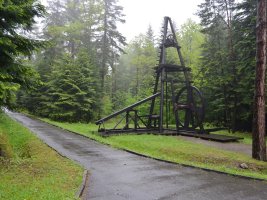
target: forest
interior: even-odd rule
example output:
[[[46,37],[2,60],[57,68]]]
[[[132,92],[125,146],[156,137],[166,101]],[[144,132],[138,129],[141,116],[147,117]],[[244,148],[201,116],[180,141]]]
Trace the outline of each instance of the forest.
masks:
[[[147,31],[136,36],[133,40],[126,42],[126,38],[118,30],[118,24],[125,23],[123,8],[117,0],[58,0],[48,1],[47,9],[35,0],[27,0],[5,8],[6,19],[1,21],[1,41],[0,58],[1,64],[0,75],[0,105],[14,109],[23,110],[35,115],[58,121],[79,122],[93,122],[101,117],[146,97],[152,94],[153,90],[155,72],[154,68],[158,63],[158,48],[161,38],[157,36],[151,26],[147,26]],[[189,18],[182,26],[176,28],[178,41],[182,48],[182,52],[186,66],[192,67],[192,78],[195,84],[204,94],[207,106],[206,122],[218,126],[226,127],[234,132],[238,130],[251,131],[252,127],[254,84],[256,59],[256,0],[244,0],[238,3],[233,0],[203,0],[196,12],[200,19],[200,25]],[[173,52],[168,52],[167,60],[174,63],[177,58]],[[23,8],[31,5],[35,5],[30,12],[24,13]],[[32,20],[32,16],[42,17],[38,25]],[[14,10],[18,10],[18,14],[13,14]]]
[[[172,16],[164,16],[158,23],[162,30],[155,30],[153,26],[148,24],[145,30],[131,39],[122,34],[121,26],[128,25],[126,20],[131,12],[122,6],[123,0],[0,0],[0,199],[140,199],[191,199],[195,197],[210,199],[221,196],[225,199],[266,199],[267,164],[266,159],[266,88],[267,0],[198,0],[199,4],[196,11],[185,9],[182,1],[169,0],[176,6],[182,6],[184,10],[198,16],[199,21],[188,19],[182,23]],[[136,5],[149,3],[156,5],[156,1],[139,1]]]

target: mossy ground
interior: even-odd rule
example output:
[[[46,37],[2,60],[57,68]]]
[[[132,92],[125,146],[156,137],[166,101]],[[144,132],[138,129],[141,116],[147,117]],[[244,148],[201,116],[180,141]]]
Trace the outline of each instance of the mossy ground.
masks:
[[[4,152],[0,158],[0,199],[25,200],[44,200],[75,199],[75,194],[77,191],[82,180],[83,169],[79,166],[71,161],[63,157],[43,143],[27,129],[11,119],[4,114],[0,112],[0,133],[1,137],[0,142]]]

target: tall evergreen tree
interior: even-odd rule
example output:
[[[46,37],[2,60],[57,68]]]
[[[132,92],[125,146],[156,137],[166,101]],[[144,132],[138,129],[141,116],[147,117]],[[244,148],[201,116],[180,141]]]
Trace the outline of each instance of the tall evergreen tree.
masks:
[[[90,9],[95,9],[96,3],[92,0],[82,0],[78,1],[68,0],[58,0],[54,5],[51,1],[48,10],[49,14],[46,23],[44,34],[44,39],[48,40],[50,44],[47,49],[38,54],[34,63],[41,77],[42,84],[27,95],[20,95],[19,103],[25,106],[32,113],[57,120],[74,121],[86,121],[94,119],[95,115],[92,109],[98,110],[100,105],[95,103],[99,101],[100,96],[96,92],[98,89],[98,69],[95,61],[96,59],[92,43],[94,43],[93,34],[97,31],[92,29],[92,26],[96,26],[96,21],[91,21],[92,16],[88,13]],[[94,5],[94,8],[89,7]],[[29,100],[22,102],[25,99]],[[87,39],[91,40],[89,43]]]
[[[207,36],[207,40],[204,45],[202,61],[202,66],[199,81],[202,82],[203,90],[205,91],[209,106],[208,119],[213,122],[221,122],[233,130],[237,129],[251,131],[252,127],[252,114],[253,96],[254,90],[253,86],[255,74],[254,66],[256,65],[255,55],[256,15],[256,1],[250,0],[245,0],[234,5],[234,1],[217,0],[206,0],[200,7],[199,15],[202,20],[203,32]]]
[[[233,35],[235,43],[234,44],[234,49],[236,56],[237,77],[238,83],[235,87],[239,97],[238,118],[238,129],[242,129],[244,130],[251,131],[252,127],[252,111],[254,88],[255,71],[256,59],[255,61],[256,51],[255,45],[256,37],[256,1],[252,0],[246,0],[236,5],[235,10],[235,14],[233,18]]]
[[[50,81],[48,82],[49,88],[47,93],[48,99],[43,109],[48,111],[47,116],[55,120],[66,121],[84,121],[88,122],[96,117],[95,116],[92,108],[96,109],[97,105],[96,95],[97,85],[97,80],[94,76],[94,66],[91,60],[86,51],[82,51],[77,55],[77,59],[73,60],[70,58],[71,54],[67,55],[58,62],[59,66],[52,73]]]
[[[103,92],[105,81],[105,77],[108,72],[109,68],[113,69],[114,64],[117,60],[119,56],[119,53],[124,51],[123,50],[122,45],[126,45],[126,39],[117,29],[117,23],[123,23],[126,21],[123,19],[124,15],[122,13],[123,7],[117,5],[117,0],[103,0],[103,14],[101,18],[101,24],[99,28],[100,33],[99,37],[99,41],[100,55],[99,54],[100,60],[100,69],[101,87]]]
[[[45,10],[43,6],[36,0],[27,0],[23,1],[12,0],[0,1],[0,47],[0,61],[1,65],[0,72],[0,105],[10,105],[10,101],[16,90],[22,85],[26,87],[31,87],[31,82],[35,80],[32,78],[34,73],[31,68],[27,67],[23,61],[22,62],[23,58],[30,56],[35,49],[41,46],[41,44],[39,41],[32,39],[26,34],[21,33],[30,33],[35,22],[36,17],[41,17],[45,14]]]
[[[210,1],[212,0],[205,0],[205,3],[200,4],[200,10],[198,14],[201,19],[201,24],[203,27],[203,32],[206,36],[206,40],[204,44],[203,44],[202,61],[200,72],[200,77],[202,81],[202,89],[205,93],[208,105],[207,108],[207,120],[214,122],[223,124],[225,126],[231,127],[231,124],[233,103],[230,98],[232,86],[231,85],[232,81],[231,74],[232,74],[231,69],[229,66],[229,60],[227,59],[229,54],[227,43],[228,36],[227,35],[227,24],[225,20],[225,11],[221,5],[222,2],[219,0]]]
[[[266,61],[266,38],[267,34],[266,21],[266,8],[267,10],[266,0],[257,0],[257,15],[256,46],[257,49],[256,54],[256,62],[257,60],[256,69],[255,87],[254,104],[253,127],[253,138],[252,153],[252,157],[256,159],[266,161],[266,152],[265,131],[266,133],[265,124],[265,83]]]
[[[81,21],[83,25],[83,31],[79,33],[82,40],[82,44],[89,50],[96,49],[96,42],[97,38],[96,37],[98,33],[98,24],[100,23],[101,15],[102,8],[101,1],[95,0],[81,0]]]

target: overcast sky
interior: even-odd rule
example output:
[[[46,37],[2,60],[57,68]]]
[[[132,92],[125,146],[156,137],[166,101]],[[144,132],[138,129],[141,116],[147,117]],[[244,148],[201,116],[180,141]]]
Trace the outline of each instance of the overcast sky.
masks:
[[[176,23],[178,26],[182,24],[189,18],[193,19],[194,21],[199,22],[198,16],[194,15],[197,11],[198,7],[196,6],[205,1],[203,0],[118,0],[118,4],[124,7],[123,13],[125,14],[126,23],[118,26],[119,31],[127,38],[127,41],[129,41],[141,33],[145,33],[150,23],[153,29],[155,34],[159,33],[163,20],[164,16],[168,16],[172,18],[172,21]],[[41,0],[44,4],[47,0]]]
[[[193,19],[194,21],[199,22],[199,18],[195,14],[198,9],[198,5],[205,0],[119,0],[119,4],[124,7],[124,11],[126,22],[125,24],[119,26],[119,29],[124,36],[126,36],[128,41],[132,39],[140,33],[145,33],[150,23],[156,35],[160,30],[164,16],[168,16],[172,18],[172,19],[178,26],[182,24],[189,18]]]

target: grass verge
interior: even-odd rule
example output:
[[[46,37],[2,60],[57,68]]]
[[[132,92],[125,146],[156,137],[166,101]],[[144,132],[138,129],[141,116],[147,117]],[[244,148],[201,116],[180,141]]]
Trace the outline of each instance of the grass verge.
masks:
[[[244,144],[248,144],[251,145],[252,143],[252,135],[250,133],[238,132],[233,133],[226,130],[220,130],[222,131],[217,131],[213,133],[216,134],[229,136],[240,137],[244,139],[239,141]]]
[[[241,132],[239,131],[233,132],[226,129],[224,130],[223,130],[212,132],[212,134],[216,134],[221,135],[237,137],[243,138],[244,139],[239,141],[240,143],[252,145],[252,134],[248,132]],[[211,125],[207,125],[205,128],[209,129],[210,128],[217,128]],[[267,145],[267,141],[266,139],[266,143]]]
[[[98,141],[105,144],[108,144],[114,147],[131,151],[144,155],[155,158],[182,164],[214,170],[231,174],[267,180],[267,162],[263,162],[255,160],[244,154],[222,150],[212,147],[200,144],[197,144],[190,141],[186,141],[179,137],[162,136],[152,135],[121,135],[104,138],[95,133],[98,127],[92,124],[72,123],[65,123],[52,121],[47,119],[42,119],[49,123],[80,134]],[[243,169],[239,167],[241,163],[245,163],[248,165],[248,169]]]
[[[0,149],[2,149],[2,153],[0,157],[0,199],[25,200],[32,200],[36,199],[41,200],[57,200],[61,199],[68,200],[73,200],[82,180],[83,169],[79,166],[71,161],[63,157],[43,143],[26,128],[14,121],[4,114],[0,112]]]

